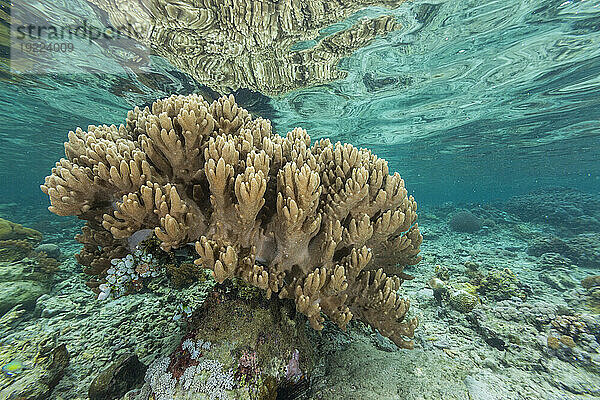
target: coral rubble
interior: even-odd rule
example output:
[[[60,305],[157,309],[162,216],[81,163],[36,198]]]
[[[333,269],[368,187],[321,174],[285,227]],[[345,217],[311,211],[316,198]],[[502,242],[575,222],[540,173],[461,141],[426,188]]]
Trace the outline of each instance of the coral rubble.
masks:
[[[195,242],[198,266],[212,270],[217,282],[236,277],[271,294],[295,300],[297,309],[307,316],[313,328],[322,329],[323,313],[342,328],[354,317],[368,323],[401,347],[412,347],[411,338],[417,325],[417,319],[405,320],[409,304],[397,294],[400,284],[411,277],[402,272],[404,266],[418,263],[422,238],[416,223],[416,202],[409,196],[398,173],[390,175],[386,161],[366,150],[324,139],[312,144],[307,132],[297,127],[284,138],[273,133],[269,120],[254,119],[229,96],[209,104],[196,94],[157,100],[150,108],[130,110],[125,124],[120,126],[89,126],[87,132],[80,129],[70,133],[65,148],[66,157],[58,162],[41,189],[50,197],[50,211],[60,215],[75,215],[88,222],[77,239],[85,245],[78,258],[93,278],[89,285],[97,289],[106,282],[112,259],[123,259],[131,250],[127,239],[151,228],[166,252]]]

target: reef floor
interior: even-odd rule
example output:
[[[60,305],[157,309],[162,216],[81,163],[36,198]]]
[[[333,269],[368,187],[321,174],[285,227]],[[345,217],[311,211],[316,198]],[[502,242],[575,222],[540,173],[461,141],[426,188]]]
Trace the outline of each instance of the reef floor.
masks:
[[[599,274],[600,258],[598,247],[600,232],[592,222],[598,215],[583,215],[582,224],[569,220],[538,217],[533,206],[528,214],[505,203],[494,205],[443,205],[419,210],[419,224],[425,236],[422,247],[423,261],[407,270],[415,279],[404,283],[401,289],[403,296],[411,300],[411,313],[419,317],[414,350],[400,350],[391,342],[361,323],[353,323],[345,333],[328,323],[322,332],[310,334],[317,356],[309,390],[298,399],[401,399],[406,400],[447,399],[499,400],[536,399],[545,400],[590,399],[600,397],[600,319],[598,315],[598,291],[580,281]],[[158,285],[150,292],[131,295],[108,301],[98,301],[84,284],[85,278],[73,257],[79,246],[70,237],[77,231],[71,223],[20,219],[20,223],[45,227],[45,242],[58,244],[63,254],[62,262],[47,293],[40,296],[30,310],[2,317],[0,353],[4,373],[0,380],[0,390],[10,387],[17,377],[36,372],[32,367],[41,337],[53,346],[65,345],[69,355],[69,363],[51,385],[50,399],[86,399],[93,379],[124,353],[135,353],[143,364],[148,365],[177,348],[186,332],[186,319],[178,318],[183,306],[198,307],[207,296],[207,289],[198,284],[188,289],[177,291]],[[10,205],[0,209],[0,218],[11,211]],[[542,195],[529,199],[530,203],[543,200]]]

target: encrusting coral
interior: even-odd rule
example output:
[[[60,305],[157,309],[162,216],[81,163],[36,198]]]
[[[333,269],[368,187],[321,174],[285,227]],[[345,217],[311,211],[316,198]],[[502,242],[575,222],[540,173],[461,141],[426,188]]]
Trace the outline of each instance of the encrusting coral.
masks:
[[[152,229],[165,251],[194,243],[198,254],[197,265],[212,270],[218,283],[235,276],[278,297],[294,299],[298,310],[307,316],[313,328],[322,329],[323,313],[342,328],[354,317],[368,323],[401,347],[410,348],[417,319],[405,320],[410,304],[396,293],[404,279],[412,278],[402,272],[404,266],[419,262],[419,247],[423,239],[417,225],[416,202],[409,196],[399,173],[390,175],[387,162],[367,150],[322,139],[313,144],[305,130],[296,127],[283,138],[272,132],[270,120],[254,119],[229,96],[209,104],[196,94],[157,100],[150,108],[130,110],[125,126],[89,126],[87,133],[80,129],[70,133],[65,148],[66,158],[61,159],[40,188],[50,197],[50,211],[60,215],[75,215],[88,221],[77,239],[85,245],[78,259],[95,278],[91,286],[96,288],[104,281],[112,258],[121,258],[129,252],[127,238],[145,229]]]

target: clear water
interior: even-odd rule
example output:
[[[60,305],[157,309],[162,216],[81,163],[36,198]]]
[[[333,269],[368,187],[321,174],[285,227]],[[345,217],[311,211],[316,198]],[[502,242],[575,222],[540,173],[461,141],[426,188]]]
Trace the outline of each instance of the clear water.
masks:
[[[305,49],[361,19],[391,14],[403,27],[378,38],[341,59],[336,67],[348,76],[327,83],[272,95],[239,90],[239,102],[255,114],[270,119],[276,132],[283,134],[298,125],[306,129],[313,139],[326,138],[368,148],[389,161],[392,171],[398,171],[426,214],[444,204],[493,204],[537,190],[550,191],[560,186],[596,196],[600,194],[600,7],[599,1],[528,0],[482,1],[425,1],[415,0],[390,9],[377,6],[367,7],[322,30],[317,37],[295,44],[294,51]],[[152,66],[136,73],[124,71],[115,74],[89,71],[100,63],[116,63],[120,55],[105,51],[102,59],[81,59],[76,71],[21,75],[10,69],[7,32],[10,5],[3,1],[3,53],[0,86],[0,203],[0,216],[50,234],[53,242],[63,241],[66,249],[77,248],[71,237],[76,232],[74,220],[58,218],[46,211],[48,199],[38,188],[56,161],[62,156],[67,132],[78,126],[122,123],[128,110],[169,95],[196,92],[215,97],[215,91],[199,83],[189,74],[158,55],[152,55]],[[56,22],[73,15],[92,20],[104,18],[99,9],[81,0],[72,0],[54,4],[49,14],[43,1],[27,3],[28,10],[48,22]],[[533,232],[561,232],[561,227],[535,226]],[[577,279],[597,272],[598,267],[574,272]],[[580,398],[589,398],[600,391],[584,391]],[[427,233],[427,215],[421,225]]]

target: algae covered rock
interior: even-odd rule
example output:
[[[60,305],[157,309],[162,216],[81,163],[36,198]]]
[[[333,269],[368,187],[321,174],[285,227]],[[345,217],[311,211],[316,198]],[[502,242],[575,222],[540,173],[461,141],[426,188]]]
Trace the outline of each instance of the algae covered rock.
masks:
[[[45,243],[37,246],[34,250],[35,252],[39,253],[43,252],[47,254],[47,256],[56,259],[60,259],[61,257],[61,251],[59,246],[55,244],[51,243]]]
[[[49,399],[53,389],[58,383],[64,374],[65,370],[69,364],[69,354],[64,344],[56,346],[50,341],[42,340],[39,345],[39,349],[34,362],[33,366],[24,370],[11,382],[0,391],[0,399],[13,399],[44,400]]]
[[[313,349],[305,333],[306,318],[295,311],[292,303],[262,299],[259,289],[245,288],[243,293],[232,285],[219,285],[206,302],[191,318],[189,331],[174,351],[151,364],[145,376],[145,383],[136,400],[189,399],[276,399],[277,394],[291,389],[300,390],[307,385],[307,378],[313,367]]]
[[[35,243],[39,242],[42,238],[42,234],[38,231],[30,228],[25,227],[19,224],[0,218],[0,241],[11,240],[26,240]]]
[[[38,231],[4,219],[0,218],[0,261],[9,262],[18,261],[28,256],[32,251],[34,246],[42,240],[42,234]]]
[[[121,397],[130,390],[143,383],[144,377],[146,370],[146,366],[138,360],[137,355],[126,353],[120,356],[105,370],[100,373],[94,380],[90,386],[88,393],[90,400],[98,400],[113,399]]]
[[[11,282],[0,282],[0,314],[4,313],[16,305],[21,304],[27,309],[32,309],[35,305],[36,300],[42,295],[47,292],[47,288],[40,283],[31,281],[13,281]]]

